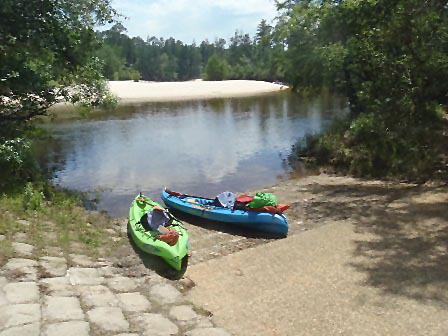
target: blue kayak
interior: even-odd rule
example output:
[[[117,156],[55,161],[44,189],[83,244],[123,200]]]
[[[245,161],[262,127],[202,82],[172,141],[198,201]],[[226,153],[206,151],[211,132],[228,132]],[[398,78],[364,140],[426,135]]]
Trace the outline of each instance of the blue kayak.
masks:
[[[166,206],[185,213],[215,221],[225,222],[259,231],[281,236],[286,236],[288,232],[288,221],[286,216],[282,214],[276,214],[267,212],[263,212],[248,210],[233,210],[219,206],[213,205],[212,199],[175,193],[165,190],[161,192],[161,197]]]

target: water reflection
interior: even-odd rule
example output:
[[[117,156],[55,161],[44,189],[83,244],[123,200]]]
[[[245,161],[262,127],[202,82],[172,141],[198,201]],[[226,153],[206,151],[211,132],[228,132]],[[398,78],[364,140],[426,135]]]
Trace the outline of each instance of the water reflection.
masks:
[[[58,143],[57,147],[48,146],[48,165],[56,168],[54,182],[65,187],[82,191],[98,191],[101,195],[99,208],[107,210],[112,216],[126,216],[131,198],[141,190],[157,200],[164,185],[183,192],[213,196],[224,190],[241,191],[258,188],[272,184],[289,173],[290,169],[285,162],[293,144],[307,133],[319,132],[326,127],[333,117],[343,111],[344,103],[335,97],[321,97],[305,101],[289,93],[262,97],[130,106],[113,113],[102,113],[93,115],[87,120],[75,120],[51,123],[46,126],[54,135]]]

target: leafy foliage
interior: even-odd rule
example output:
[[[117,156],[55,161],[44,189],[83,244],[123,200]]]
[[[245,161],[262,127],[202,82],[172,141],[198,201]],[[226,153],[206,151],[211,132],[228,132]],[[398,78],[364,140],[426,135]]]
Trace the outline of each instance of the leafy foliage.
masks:
[[[63,99],[72,102],[88,101],[93,104],[100,104],[103,94],[98,83],[101,79],[101,75],[99,59],[91,56],[98,45],[94,30],[95,26],[112,21],[116,13],[111,7],[109,0],[81,0],[77,1],[51,0],[5,0],[0,3],[0,82],[0,120],[23,120],[44,113],[49,106]]]
[[[226,76],[227,70],[227,65],[225,61],[216,54],[214,54],[209,59],[204,71],[206,80],[215,81],[219,81],[223,80]]]
[[[282,13],[277,29],[287,44],[285,67],[288,79],[299,90],[308,87],[320,88],[327,87],[348,97],[352,114],[340,137],[334,132],[314,142],[311,151],[324,149],[330,161],[347,166],[354,174],[382,176],[386,174],[416,176],[432,173],[438,166],[440,155],[438,141],[444,141],[439,109],[448,104],[448,82],[443,78],[448,78],[448,8],[445,1],[394,0],[377,0],[365,1],[347,0],[343,1],[288,1],[277,5]]]
[[[45,198],[44,193],[36,188],[31,182],[28,182],[25,186],[23,194],[23,209],[26,210],[40,210],[43,205]]]
[[[93,55],[98,45],[94,27],[113,21],[117,13],[111,8],[109,0],[2,0],[0,4],[0,76],[0,168],[1,172],[0,187],[31,179],[37,172],[37,166],[31,155],[30,142],[23,131],[25,122],[35,116],[44,114],[50,106],[62,100],[85,106],[99,105],[105,103],[111,104],[115,99],[110,95],[102,78],[100,60]]]
[[[4,186],[7,183],[13,183],[18,180],[29,177],[34,171],[35,166],[34,166],[30,150],[30,142],[20,137],[9,139],[4,141],[0,141],[0,170],[2,173],[2,177],[0,180],[0,187]]]

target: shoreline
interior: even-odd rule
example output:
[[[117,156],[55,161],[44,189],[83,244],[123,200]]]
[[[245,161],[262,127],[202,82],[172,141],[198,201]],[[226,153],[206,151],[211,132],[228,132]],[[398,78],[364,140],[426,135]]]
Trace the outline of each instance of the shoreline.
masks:
[[[169,103],[218,99],[253,97],[274,94],[287,91],[290,89],[287,85],[251,80],[206,81],[197,80],[182,82],[153,82],[141,81],[137,82],[131,81],[107,81],[110,92],[119,100],[117,106],[127,106],[156,103]],[[61,102],[52,106],[47,110],[52,117],[64,118],[78,111],[76,106],[70,103],[65,102]],[[103,109],[96,108],[92,111],[98,111]]]

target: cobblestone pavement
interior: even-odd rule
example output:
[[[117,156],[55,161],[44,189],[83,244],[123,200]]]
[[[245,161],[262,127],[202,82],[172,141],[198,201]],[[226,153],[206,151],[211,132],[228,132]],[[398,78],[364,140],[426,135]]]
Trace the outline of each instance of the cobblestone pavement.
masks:
[[[0,269],[0,336],[27,335],[65,336],[104,335],[152,335],[225,336],[230,334],[224,330],[215,327],[212,318],[212,313],[194,306],[185,299],[182,289],[189,286],[188,279],[172,280],[159,274],[150,267],[146,267],[140,256],[131,249],[129,243],[125,241],[121,249],[122,254],[109,258],[92,258],[86,255],[64,252],[56,246],[49,246],[43,251],[37,251],[33,245],[27,243],[27,233],[23,232],[13,237],[17,241],[12,243],[14,257],[7,260]],[[0,241],[4,240],[5,236],[0,235]],[[120,228],[122,237],[124,229]]]

